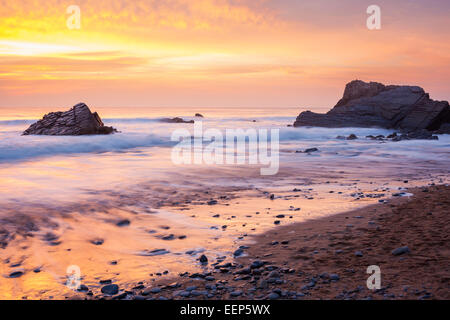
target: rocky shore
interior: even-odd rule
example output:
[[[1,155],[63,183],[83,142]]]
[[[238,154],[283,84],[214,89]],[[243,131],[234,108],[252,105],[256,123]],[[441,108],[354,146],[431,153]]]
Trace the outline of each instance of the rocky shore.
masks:
[[[385,85],[380,83],[374,82],[367,83],[360,80],[356,80],[347,84],[342,99],[327,114],[320,114],[309,111],[303,112],[296,119],[293,127],[301,127],[308,126],[333,128],[348,127],[376,127],[400,130],[403,134],[408,135],[425,130],[438,134],[450,134],[450,107],[448,101],[437,101],[430,99],[429,94],[425,92],[423,88],[416,86]]]
[[[42,135],[65,136],[94,135],[99,134],[103,135],[117,132],[117,130],[112,127],[105,126],[97,112],[92,113],[87,105],[83,103],[79,103],[68,111],[64,112],[53,112],[46,115],[39,121],[31,125],[28,129],[23,132],[23,135]]]
[[[203,273],[180,273],[178,277],[162,281],[142,281],[131,286],[111,283],[105,283],[100,292],[81,285],[78,295],[71,298],[92,299],[132,299],[136,300],[201,299],[370,299],[450,299],[450,293],[450,218],[448,214],[450,207],[450,186],[443,185],[417,188],[407,190],[415,196],[404,198],[405,193],[396,195],[390,200],[358,210],[307,222],[276,227],[271,231],[254,237],[255,243],[235,249],[233,262],[224,263],[225,257],[212,261],[204,254],[197,262],[205,268]],[[367,268],[374,265],[381,268],[381,289],[369,290],[366,285],[368,277]]]

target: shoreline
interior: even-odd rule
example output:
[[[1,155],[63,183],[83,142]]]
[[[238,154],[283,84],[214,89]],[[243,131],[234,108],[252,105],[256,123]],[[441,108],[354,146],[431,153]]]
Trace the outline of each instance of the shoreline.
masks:
[[[254,242],[235,252],[243,254],[230,263],[210,262],[205,264],[203,273],[189,274],[185,273],[178,276],[150,282],[142,281],[127,289],[119,287],[120,291],[109,294],[79,293],[71,299],[189,299],[193,300],[210,299],[241,299],[245,300],[278,299],[450,299],[450,229],[448,212],[450,208],[450,187],[445,185],[409,189],[412,197],[392,198],[385,203],[376,204],[352,211],[313,220],[276,227],[262,234],[251,236]],[[381,289],[373,291],[367,289],[366,282],[369,276],[366,268],[375,264],[381,268]],[[392,250],[408,246],[409,253],[394,255]]]

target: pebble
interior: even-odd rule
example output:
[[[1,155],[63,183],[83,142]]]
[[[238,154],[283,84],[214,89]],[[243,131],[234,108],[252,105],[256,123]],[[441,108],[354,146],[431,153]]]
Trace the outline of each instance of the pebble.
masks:
[[[17,270],[15,271],[14,271],[9,274],[9,278],[17,278],[21,277],[24,273],[24,271],[22,270]]]
[[[190,286],[186,288],[186,291],[190,292],[196,290],[197,288],[197,286]]]
[[[335,274],[332,274],[329,276],[330,280],[336,281],[340,280],[340,279],[339,275]]]
[[[360,251],[356,251],[355,254],[355,256],[359,257],[363,257],[363,253]]]
[[[110,284],[101,288],[101,292],[105,294],[112,295],[114,295],[118,293],[119,289],[118,285],[114,284]]]
[[[276,300],[280,298],[279,294],[278,294],[274,292],[273,292],[269,294],[267,298],[270,300]]]
[[[131,220],[125,219],[123,220],[121,220],[116,223],[117,226],[120,227],[129,226],[131,222],[129,221]]]
[[[394,256],[398,256],[403,254],[410,253],[410,249],[406,246],[404,247],[400,247],[392,251],[392,253]]]
[[[91,243],[97,246],[101,245],[105,242],[104,241],[103,239],[93,239],[95,240],[91,240]]]
[[[238,297],[242,295],[243,292],[241,291],[234,291],[230,293],[230,296],[234,297]]]

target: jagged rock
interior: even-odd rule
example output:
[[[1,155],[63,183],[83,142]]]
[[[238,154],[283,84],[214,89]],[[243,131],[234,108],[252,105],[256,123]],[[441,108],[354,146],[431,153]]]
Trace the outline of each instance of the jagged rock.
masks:
[[[432,132],[424,129],[420,130],[418,130],[410,132],[407,132],[400,135],[396,135],[396,136],[392,138],[392,141],[399,142],[397,141],[410,140],[439,140],[439,137],[434,135],[433,134]]]
[[[28,129],[23,132],[23,135],[49,135],[60,136],[106,134],[117,132],[114,128],[105,126],[97,113],[92,113],[87,105],[82,103],[76,105],[68,111],[64,112],[53,112],[46,115],[39,121],[31,125]]]
[[[182,118],[177,117],[175,118],[169,118],[161,119],[161,122],[172,123],[189,123],[191,124],[195,122],[194,120],[187,121],[182,119]]]
[[[197,114],[196,112],[195,117],[204,118],[204,116],[202,114],[198,113]]]
[[[402,86],[394,85],[386,86],[380,83],[372,82],[368,83],[358,80],[347,83],[343,97],[334,108],[324,115],[307,111],[300,114],[294,124],[295,127],[309,126],[326,127],[372,127],[393,128],[411,131],[425,129],[432,131],[438,130],[443,126],[448,129],[447,124],[450,123],[450,107],[448,101],[435,101],[430,99],[429,95],[421,88],[417,86]]]
[[[436,134],[450,134],[450,123],[444,123],[439,129],[434,132]]]

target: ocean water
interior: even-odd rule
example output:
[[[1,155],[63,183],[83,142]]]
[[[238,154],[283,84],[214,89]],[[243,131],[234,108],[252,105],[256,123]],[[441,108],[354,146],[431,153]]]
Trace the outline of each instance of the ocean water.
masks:
[[[168,270],[172,273],[198,269],[194,259],[202,252],[216,257],[224,255],[229,257],[234,248],[251,234],[273,228],[273,217],[268,208],[278,213],[291,213],[290,207],[302,207],[301,214],[292,217],[291,222],[302,221],[377,202],[408,186],[449,182],[450,162],[450,135],[440,135],[439,140],[425,141],[380,142],[366,139],[367,135],[388,135],[394,131],[376,128],[289,128],[301,110],[294,108],[279,110],[226,108],[218,109],[98,108],[105,124],[116,127],[121,133],[107,136],[57,137],[43,136],[21,136],[24,130],[44,113],[53,110],[44,108],[30,108],[21,110],[4,110],[0,122],[0,235],[5,235],[7,246],[0,250],[2,261],[19,260],[27,272],[19,284],[14,280],[3,282],[0,292],[11,292],[7,297],[18,297],[24,294],[41,298],[42,287],[54,297],[64,292],[65,267],[73,264],[80,265],[88,285],[98,286],[98,278],[112,277],[119,282],[139,281],[150,273]],[[174,164],[170,156],[176,142],[170,140],[174,130],[184,129],[193,134],[193,124],[171,124],[160,122],[161,118],[177,116],[202,121],[203,129],[217,129],[223,133],[228,129],[279,129],[279,170],[275,176],[261,176],[261,165],[247,164],[240,165]],[[155,249],[166,249],[168,254],[151,258],[146,254]],[[163,241],[162,236],[187,236],[188,240]],[[7,275],[12,270],[9,264],[0,264],[0,273]],[[126,218],[131,222],[130,227],[120,228],[115,223]],[[360,138],[352,141],[335,139],[354,133]],[[295,152],[318,147],[318,152],[308,154]],[[265,215],[249,220],[248,215],[266,211]],[[48,242],[48,233],[57,236],[58,242]],[[104,245],[92,245],[92,239],[103,239]],[[29,271],[39,266],[44,271],[37,275]],[[111,259],[121,261],[113,270],[110,266]],[[205,205],[212,199],[220,200],[216,206]],[[204,115],[202,120],[192,116],[198,112]],[[354,193],[365,193],[371,196],[355,197]],[[302,191],[292,195],[293,188],[298,188]],[[270,193],[277,195],[274,201],[269,198]],[[193,255],[185,255],[185,251],[194,251]],[[221,218],[211,218],[218,213]],[[225,231],[221,225],[229,225]]]
[[[295,108],[283,110],[273,117],[273,110],[205,109],[198,110],[206,117],[202,119],[192,117],[192,113],[183,109],[174,109],[170,115],[166,109],[148,108],[133,109],[128,112],[128,108],[103,110],[105,124],[117,128],[121,133],[105,136],[55,137],[51,136],[21,136],[22,132],[37,119],[29,119],[37,112],[33,108],[23,111],[21,116],[17,117],[18,110],[8,113],[16,115],[17,119],[0,120],[0,203],[34,203],[38,202],[72,200],[77,197],[85,199],[96,195],[99,190],[135,189],[137,185],[142,184],[172,181],[168,188],[186,188],[185,181],[190,179],[193,172],[199,172],[192,183],[211,185],[217,184],[240,187],[272,186],[294,170],[307,179],[326,173],[353,170],[354,176],[381,178],[394,178],[402,179],[404,175],[420,179],[430,173],[444,174],[449,173],[450,135],[441,135],[437,141],[424,141],[380,142],[364,138],[369,135],[388,135],[394,131],[377,128],[289,128],[299,111]],[[187,120],[201,121],[203,130],[217,129],[225,135],[226,129],[279,129],[279,168],[277,176],[262,177],[259,169],[265,165],[250,165],[246,157],[244,165],[208,165],[204,164],[176,165],[171,158],[173,147],[178,143],[171,140],[173,131],[183,129],[194,135],[194,126],[190,124],[174,124],[162,123],[160,118],[180,116]],[[361,139],[351,141],[335,139],[339,136],[347,136],[353,133]],[[319,148],[318,152],[310,154],[295,153],[310,148]]]

